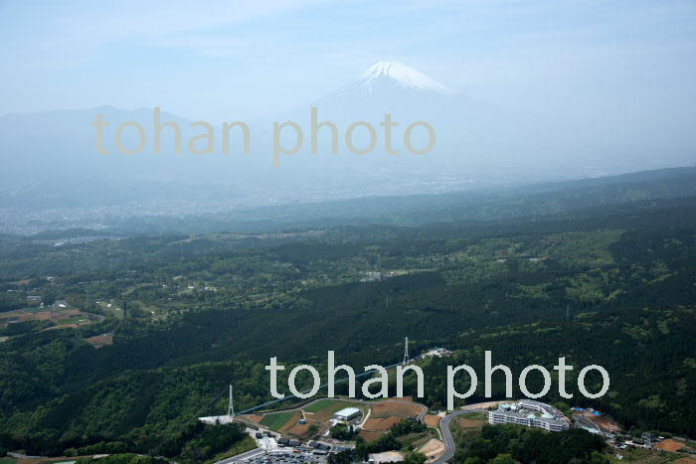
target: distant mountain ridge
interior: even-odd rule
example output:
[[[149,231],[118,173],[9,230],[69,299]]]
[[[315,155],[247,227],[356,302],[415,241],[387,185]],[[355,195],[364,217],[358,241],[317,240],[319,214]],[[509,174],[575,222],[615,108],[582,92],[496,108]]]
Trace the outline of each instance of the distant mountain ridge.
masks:
[[[251,128],[251,155],[242,154],[237,143],[230,154],[222,155],[218,138],[216,155],[175,154],[172,132],[164,130],[162,154],[152,154],[152,109],[127,111],[107,106],[91,109],[0,116],[0,205],[12,224],[34,220],[33,212],[53,211],[56,216],[76,215],[65,211],[80,209],[80,215],[93,216],[90,210],[116,216],[139,215],[187,215],[236,211],[258,207],[378,196],[428,194],[584,178],[691,164],[693,153],[677,144],[661,146],[658,157],[653,147],[617,139],[619,131],[612,127],[579,128],[564,122],[562,115],[541,116],[509,110],[454,92],[422,72],[397,61],[380,61],[371,66],[356,80],[296,110],[258,121],[248,121]],[[135,155],[97,153],[94,122],[98,113],[111,123],[109,135],[112,146],[115,127],[127,121],[138,121],[147,131],[148,141],[145,152]],[[282,169],[273,167],[273,122],[296,121],[304,130],[304,146],[296,155],[283,155]],[[437,138],[433,152],[418,157],[407,150],[402,139],[406,126],[415,121],[426,121],[436,130]],[[362,157],[346,151],[346,128],[357,121],[367,121],[375,128],[378,139],[374,151]],[[339,154],[331,154],[331,131],[325,128],[318,130],[318,155],[310,153],[310,107],[317,107],[319,122],[330,122],[338,126]],[[191,120],[163,112],[163,120],[181,124],[184,150],[191,136],[202,133],[190,127]],[[382,122],[388,112],[399,125],[394,127],[393,145],[398,154],[388,154]],[[427,134],[414,130],[412,144],[423,147]],[[366,146],[366,131],[354,131],[354,144]],[[138,145],[132,130],[123,137],[125,145]]]
[[[430,224],[449,224],[453,227],[475,224],[485,228],[493,228],[502,220],[520,219],[520,225],[526,221],[551,220],[558,216],[577,217],[599,208],[614,208],[617,212],[627,208],[639,208],[643,204],[696,198],[696,167],[685,167],[563,182],[531,185],[515,188],[503,188],[422,195],[385,196],[250,208],[212,214],[206,213],[183,215],[172,214],[155,217],[147,215],[124,215],[117,217],[102,217],[95,230],[70,230],[68,236],[90,236],[97,232],[103,235],[114,234],[120,236],[136,234],[194,234],[223,232],[266,233],[345,226],[391,225],[401,227],[418,227]],[[53,235],[63,236],[64,223],[46,221],[40,230],[54,229]],[[85,223],[79,222],[72,227],[80,227]]]

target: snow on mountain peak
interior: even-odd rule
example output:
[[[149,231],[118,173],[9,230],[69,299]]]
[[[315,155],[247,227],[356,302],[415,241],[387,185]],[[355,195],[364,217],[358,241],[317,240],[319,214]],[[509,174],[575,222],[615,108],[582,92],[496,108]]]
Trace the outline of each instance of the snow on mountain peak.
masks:
[[[378,82],[391,81],[396,83],[401,86],[428,92],[432,92],[444,94],[451,93],[450,89],[419,71],[399,61],[378,61],[364,72],[359,80],[353,83],[351,87],[358,89],[367,94],[371,94],[375,86]]]

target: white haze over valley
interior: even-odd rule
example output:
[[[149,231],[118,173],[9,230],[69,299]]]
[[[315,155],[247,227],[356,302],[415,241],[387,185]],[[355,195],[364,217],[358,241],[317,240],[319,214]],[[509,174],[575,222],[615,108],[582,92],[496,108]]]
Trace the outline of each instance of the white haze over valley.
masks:
[[[145,8],[133,20],[136,5],[125,1],[119,10],[82,5],[82,24],[93,18],[94,29],[69,29],[59,18],[73,13],[54,6],[27,8],[20,2],[3,4],[0,36],[8,46],[2,52],[6,65],[0,73],[7,96],[0,105],[0,225],[4,232],[30,232],[48,228],[99,227],[116,217],[197,216],[269,206],[375,196],[395,196],[489,189],[689,165],[696,161],[694,69],[696,44],[690,31],[696,24],[696,8],[690,2],[569,2],[562,8],[554,2],[467,1],[424,3],[315,2],[269,3],[263,7],[216,3],[202,16],[177,3]],[[296,121],[304,130],[304,147],[293,155],[282,155],[274,167],[273,122]],[[146,150],[136,155],[119,154],[113,142],[117,126],[127,121],[138,121],[147,132]],[[425,120],[438,134],[434,150],[421,156],[410,153],[401,141],[407,125]],[[375,150],[363,156],[349,152],[344,139],[347,128],[357,121],[368,121],[378,132]],[[182,128],[183,154],[175,153],[173,132],[164,130],[162,154],[153,153],[153,107],[162,107],[162,122],[173,121]],[[211,123],[217,131],[216,154],[191,155],[186,148],[190,138],[202,132],[190,125],[198,120]],[[221,153],[221,123],[242,120],[250,126],[250,154],[242,154],[239,134],[231,136],[230,154]],[[325,126],[319,130],[317,155],[311,152],[311,108],[317,108],[319,121],[337,125],[339,153],[332,153],[332,132]],[[99,113],[109,122],[105,143],[111,155],[98,153],[94,121]],[[387,153],[382,123],[387,112],[394,122],[393,153]],[[22,25],[36,27],[38,35],[20,43],[17,38]],[[424,131],[412,131],[414,146],[427,145]],[[170,29],[176,18],[189,16],[188,28]],[[366,131],[355,130],[355,146],[367,145]],[[135,131],[124,131],[124,145],[136,146]],[[284,147],[292,146],[295,138],[286,130],[280,140]]]

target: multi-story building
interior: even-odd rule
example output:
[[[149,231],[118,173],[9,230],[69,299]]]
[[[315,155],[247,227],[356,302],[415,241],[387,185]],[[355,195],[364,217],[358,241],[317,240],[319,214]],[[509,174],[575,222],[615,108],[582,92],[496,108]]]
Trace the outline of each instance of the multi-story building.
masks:
[[[516,424],[531,427],[536,427],[551,431],[563,431],[569,428],[569,422],[559,410],[547,404],[531,400],[522,400],[522,401],[510,403],[500,403],[498,409],[493,411],[489,411],[489,421],[492,425],[503,424]]]

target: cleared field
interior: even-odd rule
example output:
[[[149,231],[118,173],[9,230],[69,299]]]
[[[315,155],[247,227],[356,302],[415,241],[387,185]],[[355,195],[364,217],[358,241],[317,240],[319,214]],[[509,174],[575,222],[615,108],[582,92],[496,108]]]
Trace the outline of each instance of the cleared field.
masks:
[[[312,404],[302,409],[314,420],[317,421],[325,421],[331,418],[335,412],[350,406],[355,406],[357,404],[346,401],[329,399],[325,399]]]
[[[320,400],[309,405],[302,409],[306,412],[310,412],[315,413],[322,411],[326,409],[334,409],[334,412],[339,410],[348,403],[340,400],[327,399],[323,399],[325,400]]]
[[[94,320],[101,318],[101,316],[87,314],[73,308],[61,309],[40,309],[36,309],[16,310],[0,314],[0,325],[5,326],[12,323],[21,323],[35,321],[47,321],[55,325],[44,330],[67,328],[75,328],[90,323]]]
[[[89,343],[96,348],[101,348],[105,346],[112,345],[113,343],[113,334],[103,334],[84,339],[88,343]]]
[[[255,423],[260,424],[263,419],[264,416],[261,414],[247,414],[242,416],[240,416]]]
[[[655,444],[656,448],[669,451],[676,451],[687,446],[684,442],[679,441],[672,439],[666,439],[656,445]]]
[[[363,438],[366,442],[371,442],[377,440],[383,436],[385,432],[375,431],[370,431],[362,430],[359,434],[359,436]]]
[[[443,454],[445,450],[445,446],[443,442],[438,439],[432,438],[423,445],[417,451],[423,454],[427,457],[427,462],[431,462],[438,458]]]
[[[459,417],[462,417],[473,420],[478,420],[486,422],[488,419],[488,415],[486,412],[474,411],[475,412],[470,412],[462,415]]]
[[[440,416],[431,414],[428,414],[423,418],[427,426],[438,428],[441,421],[442,417]]]
[[[589,411],[585,411],[577,414],[589,420],[604,432],[613,433],[618,433],[621,431],[621,427],[613,419],[606,415],[596,416]]]
[[[264,416],[260,423],[265,426],[275,431],[279,431],[294,418],[298,418],[300,415],[300,413],[295,411],[288,411],[286,412],[273,413],[264,415]]]
[[[309,423],[301,424],[299,422],[295,422],[295,423],[285,430],[286,433],[292,435],[302,438],[305,438],[308,434],[309,429],[312,424]]]
[[[454,419],[456,425],[463,429],[481,429],[487,422],[484,418],[483,414],[479,413],[472,413],[460,416]]]
[[[405,418],[410,417],[414,417],[426,411],[425,406],[414,403],[395,401],[385,401],[383,402],[375,403],[370,405],[372,410],[371,417],[379,418],[384,417],[396,416]]]
[[[369,442],[378,439],[388,432],[391,427],[396,424],[403,421],[403,417],[396,416],[380,417],[375,417],[371,416],[365,423],[362,430],[359,434],[363,439]]]
[[[372,417],[367,420],[363,427],[364,430],[371,431],[382,431],[386,432],[388,430],[394,425],[405,420],[401,417],[393,416],[378,418]]]
[[[696,458],[690,457],[686,457],[673,461],[673,463],[671,464],[696,464]]]
[[[629,462],[637,464],[665,464],[673,462],[678,459],[679,459],[680,455],[676,453],[666,453],[662,451],[658,451],[645,449],[627,449],[620,452],[625,457],[621,461],[613,460],[615,463],[620,462],[624,463]],[[696,464],[696,460],[693,460],[693,463],[684,463],[687,464]]]

